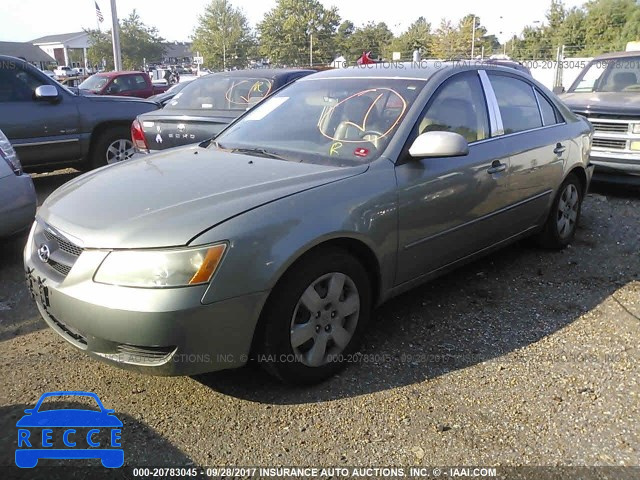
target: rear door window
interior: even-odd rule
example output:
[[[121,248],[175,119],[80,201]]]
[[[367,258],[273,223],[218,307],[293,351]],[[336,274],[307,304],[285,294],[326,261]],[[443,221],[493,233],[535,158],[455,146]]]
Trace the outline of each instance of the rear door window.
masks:
[[[516,133],[542,127],[543,125],[541,115],[533,88],[530,84],[522,80],[508,76],[491,74],[489,77],[494,90],[499,107],[502,119],[505,134]]]

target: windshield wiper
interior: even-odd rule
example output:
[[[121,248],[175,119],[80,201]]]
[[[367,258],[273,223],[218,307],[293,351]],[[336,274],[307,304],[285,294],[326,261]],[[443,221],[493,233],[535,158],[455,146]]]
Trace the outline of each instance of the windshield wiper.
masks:
[[[271,152],[263,148],[236,148],[231,150],[232,153],[238,153],[257,156],[274,159],[283,160],[289,160],[284,157],[273,152]]]

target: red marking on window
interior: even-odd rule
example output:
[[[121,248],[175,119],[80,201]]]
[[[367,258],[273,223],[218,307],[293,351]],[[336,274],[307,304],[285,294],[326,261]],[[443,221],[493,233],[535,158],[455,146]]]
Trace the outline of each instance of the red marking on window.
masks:
[[[364,148],[356,148],[353,154],[359,157],[367,157],[370,152],[368,149]]]

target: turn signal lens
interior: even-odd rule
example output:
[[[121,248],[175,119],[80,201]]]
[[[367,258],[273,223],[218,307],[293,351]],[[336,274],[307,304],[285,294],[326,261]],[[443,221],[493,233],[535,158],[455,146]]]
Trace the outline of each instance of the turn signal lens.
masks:
[[[189,282],[190,285],[208,282],[217,268],[219,264],[226,247],[226,245],[222,244],[210,248],[207,253],[199,269],[193,276]]]
[[[640,151],[640,141],[632,141],[630,144],[630,150],[636,151]]]

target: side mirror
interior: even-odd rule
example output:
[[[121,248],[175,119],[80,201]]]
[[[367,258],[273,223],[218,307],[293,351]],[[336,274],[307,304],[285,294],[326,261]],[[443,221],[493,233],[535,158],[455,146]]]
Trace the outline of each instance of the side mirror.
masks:
[[[56,87],[52,85],[41,85],[36,88],[35,93],[35,98],[43,100],[54,101],[58,99],[59,93]]]
[[[566,92],[566,91],[565,87],[561,86],[558,86],[554,87],[553,90],[552,90],[554,94],[561,94]]]
[[[431,131],[419,135],[415,140],[409,150],[409,154],[415,158],[440,157],[447,157],[464,156],[469,153],[469,148],[466,139],[459,134],[453,132],[437,131]]]

